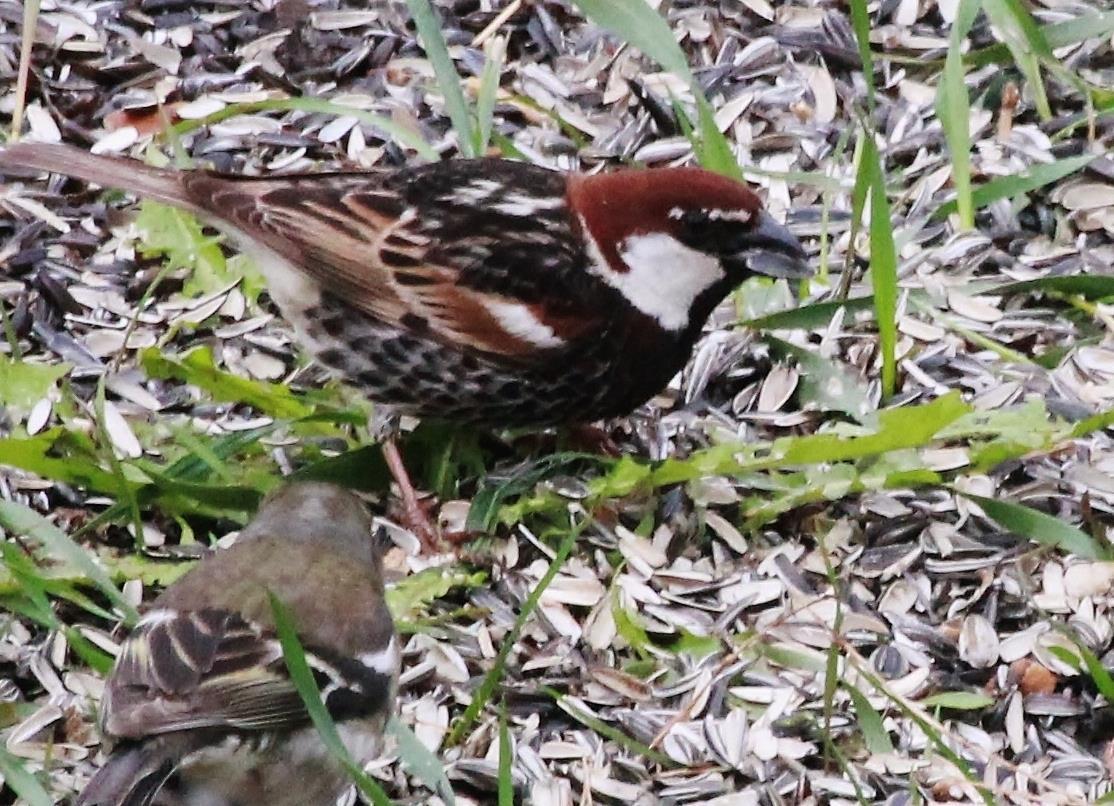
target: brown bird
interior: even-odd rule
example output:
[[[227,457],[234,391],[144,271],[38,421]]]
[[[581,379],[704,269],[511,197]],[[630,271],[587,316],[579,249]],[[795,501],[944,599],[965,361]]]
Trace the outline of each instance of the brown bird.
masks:
[[[251,804],[290,806],[332,803],[351,784],[343,768],[332,758],[318,735],[290,678],[275,631],[269,593],[287,606],[327,707],[355,761],[361,765],[377,757],[385,724],[394,707],[400,653],[384,595],[381,551],[372,538],[370,515],[356,495],[330,484],[300,483],[284,486],[267,498],[231,548],[216,551],[161,594],[123,645],[105,690],[99,719],[103,738],[114,747],[108,760],[83,791],[77,806],[244,806]]]
[[[568,174],[503,159],[454,160],[401,169],[245,178],[200,171],[169,171],[58,145],[16,144],[0,149],[0,170],[23,168],[61,173],[184,208],[229,234],[237,246],[257,259],[273,299],[306,348],[375,401],[402,413],[496,427],[573,424],[626,414],[661,390],[686,362],[707,317],[734,287],[751,275],[796,278],[809,274],[800,242],[765,212],[758,197],[743,184],[698,168],[625,169],[596,175]],[[414,522],[424,518],[393,441],[383,448]]]

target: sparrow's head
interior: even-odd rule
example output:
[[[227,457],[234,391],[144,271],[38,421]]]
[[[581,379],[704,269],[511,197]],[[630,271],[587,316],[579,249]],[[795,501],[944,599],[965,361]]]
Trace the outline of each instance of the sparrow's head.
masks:
[[[333,484],[318,482],[294,482],[279,487],[265,497],[255,517],[241,532],[238,540],[242,542],[256,537],[279,537],[292,541],[318,543],[332,550],[345,553],[360,562],[378,564],[381,560],[380,542],[372,537],[372,518],[365,505],[353,492]]]
[[[752,275],[797,279],[811,274],[804,251],[796,237],[764,211],[761,200],[743,183],[699,168],[685,167],[621,171],[591,176],[574,176],[569,180],[568,201],[587,237],[597,274],[622,292],[633,304],[668,330],[683,330],[704,319],[728,291]]]

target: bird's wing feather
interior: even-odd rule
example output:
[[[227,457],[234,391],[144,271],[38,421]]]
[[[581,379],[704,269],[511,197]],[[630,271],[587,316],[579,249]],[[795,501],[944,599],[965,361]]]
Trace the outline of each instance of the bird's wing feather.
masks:
[[[276,636],[226,610],[179,611],[165,610],[146,616],[124,645],[108,685],[102,707],[102,723],[106,733],[116,738],[137,739],[157,734],[199,728],[213,728],[240,731],[286,730],[309,721],[301,698],[289,677]],[[328,661],[307,647],[307,659],[331,709],[337,692],[346,692],[345,709],[369,712],[378,709],[385,700],[386,683],[377,687],[369,683],[371,671],[361,681],[358,661],[350,660],[357,673],[335,660]]]
[[[563,174],[524,164],[479,160],[424,166],[397,172],[319,174],[270,180],[242,180],[197,173],[182,180],[197,205],[291,261],[347,303],[388,324],[508,360],[527,361],[540,352],[562,348],[597,327],[608,306],[600,300],[601,284],[586,268],[587,259],[565,199]]]

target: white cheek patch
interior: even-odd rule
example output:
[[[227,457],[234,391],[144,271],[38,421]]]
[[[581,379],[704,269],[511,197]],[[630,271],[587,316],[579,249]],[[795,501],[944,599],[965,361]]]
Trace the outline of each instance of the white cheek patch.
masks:
[[[629,268],[625,274],[612,270],[592,239],[588,239],[595,273],[623,294],[630,303],[668,330],[680,330],[688,325],[692,304],[701,293],[726,276],[720,261],[714,257],[691,248],[666,233],[651,233],[628,237],[620,246],[620,257]]]
[[[539,320],[527,306],[516,302],[508,302],[492,299],[483,299],[483,305],[494,317],[499,324],[508,334],[541,348],[553,348],[563,346],[566,342],[555,333],[553,329]]]

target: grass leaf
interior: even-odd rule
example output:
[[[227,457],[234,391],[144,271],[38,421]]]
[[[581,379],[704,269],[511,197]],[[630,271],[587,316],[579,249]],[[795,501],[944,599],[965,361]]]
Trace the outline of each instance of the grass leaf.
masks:
[[[169,136],[176,137],[238,116],[270,111],[296,111],[319,114],[354,117],[361,122],[385,133],[401,144],[411,148],[428,161],[437,161],[440,155],[412,129],[389,118],[357,108],[315,97],[291,97],[232,104],[210,115],[200,118],[178,122],[167,131]]]
[[[996,178],[975,188],[972,193],[972,201],[973,209],[981,209],[998,200],[1012,198],[1055,182],[1080,170],[1090,163],[1098,155],[1092,154],[1085,154],[1034,166],[1022,173]],[[958,210],[958,198],[944,204],[934,213],[934,218],[943,218]]]
[[[50,796],[36,777],[25,769],[21,760],[0,746],[0,774],[6,787],[10,788],[23,802],[25,806],[53,806],[54,798]]]
[[[373,806],[391,806],[391,801],[381,787],[364,772],[355,762],[341,739],[335,724],[324,703],[300,641],[297,636],[291,616],[283,603],[270,592],[269,597],[277,634],[291,681],[301,697],[313,724],[329,752],[346,770],[360,791],[369,798]]]
[[[964,691],[952,691],[948,692],[941,692],[927,697],[919,701],[922,706],[944,708],[955,710],[979,710],[994,704],[995,699],[983,693]]]
[[[659,13],[643,0],[573,0],[583,13],[598,25],[613,32],[667,70],[674,73],[691,85],[694,81],[694,76],[672,30]]]
[[[1004,296],[1036,292],[1041,292],[1080,296],[1087,300],[1098,300],[1114,297],[1114,277],[1101,275],[1080,274],[1063,276],[1047,276],[1034,279],[1005,284],[988,289],[987,294]]]
[[[490,699],[503,675],[508,658],[524,626],[535,610],[543,593],[556,576],[571,553],[582,530],[590,522],[586,520],[568,529],[545,573],[526,598],[512,628],[504,638],[492,667],[476,690],[466,710],[452,728],[446,740],[446,746],[454,746],[463,739]]]
[[[893,396],[896,384],[896,366],[895,355],[897,336],[896,310],[897,302],[897,255],[894,241],[889,200],[887,196],[883,166],[872,133],[865,132],[862,157],[868,179],[871,209],[869,231],[871,252],[870,271],[882,361],[882,384],[884,397]]]
[[[476,146],[478,142],[468,104],[463,93],[461,80],[450,55],[441,32],[442,26],[429,0],[406,0],[428,59],[433,68],[445,105],[446,111],[456,132],[459,150],[464,157],[480,156]]]
[[[1017,0],[983,0],[984,9],[992,24],[1012,54],[1017,67],[1025,76],[1032,90],[1037,111],[1043,121],[1052,118],[1052,112],[1042,78],[1040,64],[1040,57],[1055,60],[1052,52],[1040,29],[1024,6]]]
[[[1090,559],[1109,559],[1111,555],[1110,547],[1101,544],[1093,537],[1053,516],[1020,504],[976,495],[959,491],[961,495],[979,505],[989,518],[1005,529],[1041,544],[1056,547],[1080,557]]]
[[[893,753],[895,749],[887,731],[885,730],[881,716],[870,703],[866,696],[854,686],[844,682],[843,687],[851,698],[867,749],[873,754]]]
[[[850,6],[852,22],[861,61],[861,66],[867,90],[867,103],[868,109],[873,110],[875,103],[875,86],[873,70],[873,57],[869,37],[871,26],[867,5],[867,0],[850,0]]]
[[[499,747],[497,792],[498,806],[514,806],[514,785],[512,773],[512,766],[513,762],[511,738],[508,730],[506,706],[505,701],[500,707],[499,728]]]
[[[0,501],[0,525],[10,533],[32,539],[41,545],[49,556],[76,569],[102,592],[124,616],[129,623],[134,623],[138,618],[138,613],[115,586],[104,569],[81,547],[57,527],[36,512],[20,504],[10,501]]]
[[[943,74],[939,83],[936,102],[936,112],[945,133],[952,159],[952,174],[956,192],[955,206],[959,213],[960,228],[966,230],[974,227],[974,205],[971,194],[970,129],[970,103],[965,81],[965,75],[962,57],[962,47],[979,11],[981,0],[961,0],[955,20],[952,24],[948,51]]]
[[[397,743],[399,760],[408,771],[448,806],[455,806],[455,796],[447,777],[441,760],[418,738],[410,727],[403,723],[396,717],[392,717],[387,726],[387,733],[393,736]]]
[[[713,110],[703,93],[673,32],[662,16],[644,0],[573,0],[582,12],[596,24],[613,32],[667,70],[676,74],[688,83],[696,101],[697,113],[696,137],[694,143],[699,162],[705,168],[742,180],[742,173],[730,145],[716,124]]]
[[[490,142],[493,123],[494,110],[499,89],[501,72],[505,56],[506,40],[501,37],[494,37],[489,41],[485,50],[485,62],[476,101],[476,141],[474,151],[478,157],[486,153]]]

